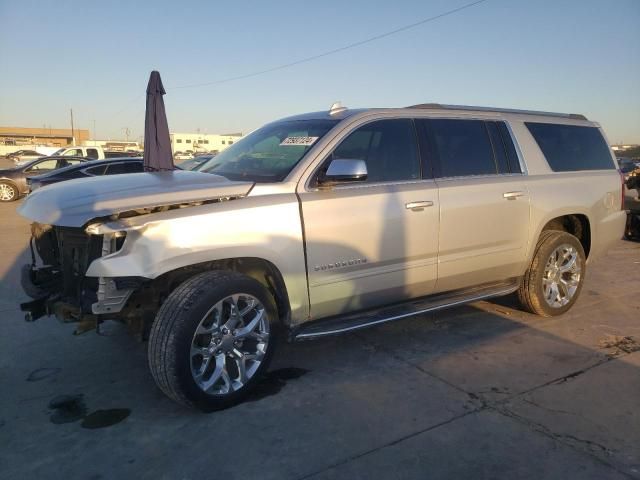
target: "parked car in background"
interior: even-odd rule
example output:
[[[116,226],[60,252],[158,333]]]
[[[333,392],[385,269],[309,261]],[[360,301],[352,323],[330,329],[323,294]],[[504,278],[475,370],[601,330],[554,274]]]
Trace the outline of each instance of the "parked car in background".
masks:
[[[178,162],[188,160],[194,158],[193,153],[178,151],[174,153],[174,161]]]
[[[83,146],[69,146],[67,147],[63,147],[56,151],[54,155],[59,156],[72,156],[83,157],[91,159],[104,159],[105,157],[104,151],[102,147],[96,146],[87,147]]]
[[[214,157],[214,155],[210,155],[199,155],[191,159],[186,160],[178,164],[177,166],[184,170],[197,170],[205,163],[209,160]]]
[[[0,202],[6,202],[15,201],[23,195],[28,193],[27,179],[34,176],[53,171],[69,166],[76,165],[87,162],[89,159],[78,157],[65,157],[54,156],[50,157],[44,157],[35,159],[19,164],[12,168],[0,170]]]
[[[640,167],[640,160],[634,159],[627,157],[617,157],[618,163],[621,172],[624,176],[626,181],[629,177],[629,174],[636,168]]]
[[[18,150],[7,155],[6,158],[11,160],[17,163],[28,161],[46,156],[34,150]]]
[[[74,165],[33,177],[27,179],[27,188],[29,192],[48,185],[68,180],[106,175],[110,175],[143,172],[143,159],[139,157],[133,157],[131,158],[118,158],[93,161]]]

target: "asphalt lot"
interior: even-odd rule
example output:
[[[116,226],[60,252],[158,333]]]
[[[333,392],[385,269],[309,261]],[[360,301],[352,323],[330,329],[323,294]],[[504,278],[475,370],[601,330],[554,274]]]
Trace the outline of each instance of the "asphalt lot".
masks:
[[[27,299],[19,287],[19,266],[27,261],[28,223],[14,212],[18,203],[1,205],[0,309],[2,321],[0,340],[0,478],[169,479],[443,478],[599,479],[640,477],[640,244],[620,240],[606,257],[588,267],[587,282],[577,306],[562,318],[543,319],[517,311],[511,298],[476,303],[340,337],[282,346],[264,383],[250,402],[208,415],[186,410],[165,398],[155,386],[146,367],[146,345],[131,339],[120,325],[108,323],[103,332],[72,336],[74,327],[49,318],[26,324],[17,304]],[[50,408],[50,401],[64,395],[75,396],[66,408]]]

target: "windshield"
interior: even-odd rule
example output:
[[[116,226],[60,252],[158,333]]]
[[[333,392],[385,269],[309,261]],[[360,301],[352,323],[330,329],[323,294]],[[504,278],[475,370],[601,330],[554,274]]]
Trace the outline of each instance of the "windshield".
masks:
[[[281,182],[312,146],[336,124],[339,120],[300,120],[298,121],[286,121],[266,125],[240,140],[197,169],[202,172],[212,173],[223,176],[231,180],[245,180],[257,182]]]

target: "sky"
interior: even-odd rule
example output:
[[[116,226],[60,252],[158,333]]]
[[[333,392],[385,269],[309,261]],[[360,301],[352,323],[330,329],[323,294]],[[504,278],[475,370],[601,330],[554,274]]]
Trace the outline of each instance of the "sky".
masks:
[[[581,113],[602,124],[611,143],[640,143],[640,0],[488,0],[456,13],[369,43],[287,68],[232,81],[197,87],[184,87],[251,74],[327,52],[463,6],[473,0],[396,0],[387,3],[368,0],[279,1],[218,1],[0,0],[0,126],[70,128],[69,110],[73,108],[76,128],[86,128],[96,139],[123,138],[128,128],[132,139],[140,139],[144,131],[145,90],[151,70],[160,71],[166,91],[165,101],[170,131],[212,133],[247,132],[267,122],[298,113],[328,109],[333,102],[340,101],[347,107],[398,107],[429,102]]]

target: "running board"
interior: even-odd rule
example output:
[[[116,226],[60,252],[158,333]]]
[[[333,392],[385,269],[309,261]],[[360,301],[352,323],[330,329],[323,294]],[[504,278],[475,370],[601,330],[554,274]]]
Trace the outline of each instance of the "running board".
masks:
[[[486,284],[481,286],[442,293],[429,296],[394,305],[381,307],[350,314],[322,319],[305,324],[292,331],[290,339],[294,341],[307,340],[356,330],[429,312],[489,298],[510,294],[517,290],[519,283],[519,279],[515,278],[505,282]]]

